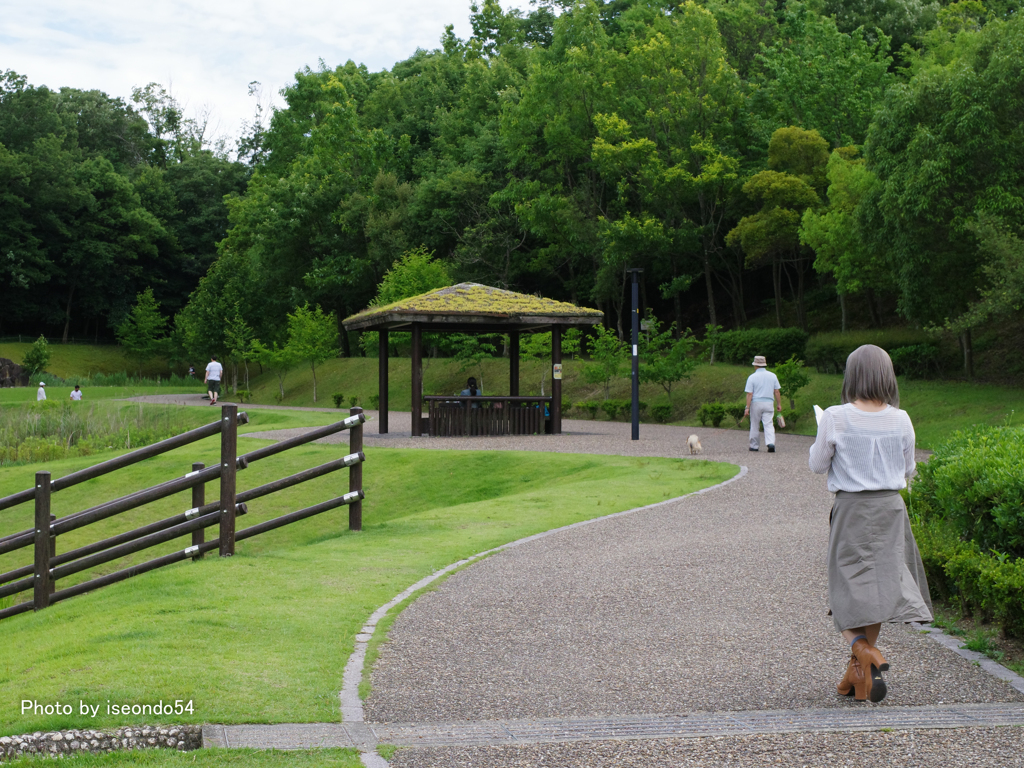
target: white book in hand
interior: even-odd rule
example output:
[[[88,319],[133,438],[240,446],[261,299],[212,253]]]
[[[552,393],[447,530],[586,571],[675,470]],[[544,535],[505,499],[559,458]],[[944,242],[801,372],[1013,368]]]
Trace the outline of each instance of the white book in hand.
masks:
[[[823,410],[818,405],[814,405],[813,408],[816,420],[816,423],[820,424],[821,419],[823,415]]]

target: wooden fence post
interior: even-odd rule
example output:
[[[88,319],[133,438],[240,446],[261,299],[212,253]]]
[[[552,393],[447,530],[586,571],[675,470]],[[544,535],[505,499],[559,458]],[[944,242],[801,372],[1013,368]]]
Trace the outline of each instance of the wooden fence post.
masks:
[[[50,565],[51,549],[50,533],[51,507],[51,494],[50,471],[38,471],[35,476],[35,515],[34,564],[35,569],[34,592],[34,610],[40,610],[49,606],[51,590]]]
[[[237,404],[222,405],[221,452],[220,496],[219,500],[221,511],[219,531],[219,553],[221,557],[232,556],[235,552],[236,479],[237,441]]]
[[[205,505],[205,483],[194,486],[191,490],[191,503],[193,509],[197,509]],[[192,546],[199,546],[203,544],[205,540],[205,529],[201,528],[192,532]],[[195,472],[205,468],[205,463],[192,463],[192,471]],[[200,552],[192,557],[192,561],[198,561],[204,557],[204,553]]]
[[[363,424],[360,423],[350,428],[350,443],[349,454],[357,454],[363,450]],[[349,530],[360,531],[362,527],[362,505],[360,499],[349,505]],[[362,462],[357,462],[349,468],[349,487],[350,492],[362,490]],[[362,413],[363,409],[359,407],[354,407],[350,409],[351,416],[356,416]]]

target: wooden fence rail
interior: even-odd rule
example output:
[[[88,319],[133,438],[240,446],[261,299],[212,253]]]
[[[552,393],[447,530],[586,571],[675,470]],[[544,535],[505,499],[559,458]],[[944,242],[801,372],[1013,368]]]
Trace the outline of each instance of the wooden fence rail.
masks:
[[[234,554],[236,542],[342,506],[349,506],[349,529],[361,530],[363,441],[362,431],[365,418],[361,408],[353,408],[348,418],[326,427],[237,456],[237,425],[248,423],[248,416],[234,405],[224,405],[218,421],[52,481],[48,471],[36,472],[34,488],[0,499],[1,510],[34,500],[35,527],[0,538],[0,555],[33,545],[34,563],[0,574],[0,599],[31,590],[33,599],[0,610],[0,620],[30,610],[39,610],[64,599],[187,559],[198,560],[207,552],[218,549],[222,557]],[[220,462],[211,468],[195,462],[186,475],[58,519],[50,513],[53,493],[216,434],[221,436]],[[350,440],[349,455],[245,491],[236,492],[237,472],[260,460],[348,429]],[[248,501],[348,468],[350,490],[341,496],[235,531],[236,517],[248,513]],[[57,555],[56,537],[188,489],[193,507],[182,513]],[[59,590],[55,589],[55,581],[190,534],[191,547]],[[215,502],[206,503],[205,485],[214,480],[220,480],[220,496]],[[204,530],[217,525],[218,539],[205,541]]]

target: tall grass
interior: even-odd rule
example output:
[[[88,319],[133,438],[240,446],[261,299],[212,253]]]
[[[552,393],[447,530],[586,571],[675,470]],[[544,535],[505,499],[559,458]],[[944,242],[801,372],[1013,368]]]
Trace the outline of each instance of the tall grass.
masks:
[[[77,375],[71,375],[65,378],[49,373],[37,374],[30,383],[30,387],[37,385],[41,381],[50,386],[110,387],[143,386],[195,387],[199,389],[202,385],[201,379],[183,376],[172,373],[167,377],[141,377],[122,371],[111,373],[95,373],[87,376]]]
[[[114,448],[125,449],[145,446],[209,422],[210,414],[194,409],[117,404],[103,401],[92,403],[49,400],[27,405],[0,409],[0,466],[5,466],[89,455],[97,451]]]

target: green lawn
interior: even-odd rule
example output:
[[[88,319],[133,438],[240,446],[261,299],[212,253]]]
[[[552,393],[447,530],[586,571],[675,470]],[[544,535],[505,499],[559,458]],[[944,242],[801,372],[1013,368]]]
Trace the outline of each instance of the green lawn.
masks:
[[[142,385],[133,385],[121,387],[86,387],[82,389],[84,402],[100,400],[122,399],[144,395],[176,394],[185,393],[201,393],[203,385],[201,381],[194,388],[182,387]],[[38,381],[32,386],[0,389],[0,406],[36,402]],[[47,400],[68,401],[73,386],[46,386]]]
[[[0,621],[0,735],[70,727],[105,727],[141,721],[133,717],[21,716],[21,700],[136,703],[192,699],[195,712],[186,722],[242,722],[337,721],[342,669],[353,646],[354,635],[374,609],[423,576],[464,557],[536,532],[681,495],[731,477],[737,467],[701,461],[559,454],[369,449],[365,473],[364,531],[349,533],[345,508],[242,542],[234,559],[208,558],[162,569],[34,613]],[[53,509],[58,516],[184,472],[193,460],[216,461],[215,438],[56,494]],[[347,491],[345,472],[250,503],[251,514],[239,520],[240,528]],[[344,446],[307,446],[252,465],[238,476],[241,489],[330,460],[346,452]],[[58,552],[187,509],[189,499],[185,494],[60,537]],[[26,488],[36,468],[28,466],[0,471],[0,496]],[[31,506],[0,512],[0,535],[29,527]],[[28,549],[0,558],[0,571],[26,563]],[[56,477],[90,463],[78,458],[51,465]],[[186,546],[179,540],[135,557],[145,559]],[[96,569],[93,574],[125,567],[126,560]],[[240,451],[266,443],[242,439]]]
[[[59,765],[68,768],[106,768],[110,766],[137,768],[216,768],[236,766],[240,768],[361,768],[362,764],[357,749],[327,749],[284,751],[276,750],[234,749],[207,749],[189,752],[178,752],[162,749],[154,749],[93,755],[85,754],[62,758]],[[27,757],[3,763],[14,768],[36,768],[55,765],[52,757]]]

